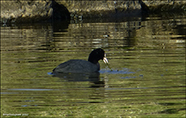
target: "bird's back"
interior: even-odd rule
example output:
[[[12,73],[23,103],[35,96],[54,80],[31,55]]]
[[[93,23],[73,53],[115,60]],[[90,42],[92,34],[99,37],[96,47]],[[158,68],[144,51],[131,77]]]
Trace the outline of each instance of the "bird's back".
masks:
[[[62,63],[59,65],[54,69],[53,68],[53,73],[88,73],[95,72],[99,71],[100,68],[99,63],[95,64],[92,63],[88,61],[84,60],[74,59],[76,60],[70,60],[66,62]]]

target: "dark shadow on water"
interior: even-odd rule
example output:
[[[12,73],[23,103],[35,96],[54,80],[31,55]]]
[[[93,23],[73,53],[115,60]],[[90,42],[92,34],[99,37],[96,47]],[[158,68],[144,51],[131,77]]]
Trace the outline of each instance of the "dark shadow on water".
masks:
[[[158,103],[161,105],[165,106],[169,106],[180,105],[184,105],[181,103]]]
[[[92,83],[94,84],[90,86],[90,88],[94,88],[103,87],[105,86],[105,82],[104,81],[100,81],[100,74],[114,74],[125,75],[132,74],[136,73],[131,71],[127,68],[125,68],[121,70],[113,69],[102,69],[98,72],[90,73],[54,73],[54,74],[50,72],[48,72],[48,75],[52,75],[53,77],[57,77],[64,81],[73,82],[87,82],[87,81]],[[128,76],[130,77],[126,76],[128,77],[121,77],[121,79],[127,79],[136,78],[136,76]]]
[[[161,111],[157,113],[166,114],[177,114],[179,111],[186,110],[186,108],[179,108],[181,109],[175,108],[168,108],[170,109],[166,109],[162,111]],[[166,106],[170,106],[181,105],[185,106],[184,105],[183,103],[158,103],[161,105]]]
[[[99,75],[101,74],[97,73],[56,73],[52,75],[54,76],[52,77],[58,77],[65,80],[70,81],[76,82],[85,81],[95,82],[99,81]]]
[[[186,108],[176,109],[177,108],[173,108],[171,109],[167,109],[163,111],[158,112],[160,113],[167,114],[176,114],[180,111],[184,110],[185,112]]]
[[[104,81],[100,81],[100,73],[98,72],[94,72],[96,73],[57,73],[53,74],[52,73],[53,77],[57,77],[66,81],[71,82],[85,82],[89,81],[90,82],[95,84],[90,86],[91,88],[104,87],[104,83],[105,85]]]
[[[125,68],[121,70],[111,69],[102,69],[98,72],[90,73],[56,73],[54,74],[50,72],[48,72],[48,75],[52,75],[53,77],[57,77],[64,81],[64,80],[70,82],[88,82],[86,81],[93,83],[95,83],[89,87],[93,88],[102,87],[106,86],[105,85],[105,82],[104,81],[100,81],[100,74],[122,74],[120,75],[127,74],[133,74],[136,72],[133,72],[126,68]],[[128,77],[123,78],[125,77],[121,78],[121,79],[125,79],[136,78],[135,76],[129,76],[131,77],[126,76]]]

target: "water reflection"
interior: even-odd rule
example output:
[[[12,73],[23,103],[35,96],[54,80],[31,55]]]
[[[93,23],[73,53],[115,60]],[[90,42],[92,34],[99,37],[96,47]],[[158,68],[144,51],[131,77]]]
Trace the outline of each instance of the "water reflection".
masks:
[[[88,81],[95,82],[99,81],[99,74],[100,76],[99,72],[94,72],[96,73],[54,73],[56,74],[52,76],[57,77],[58,77],[62,79],[64,79],[68,81]]]
[[[110,69],[101,69],[99,72],[103,74],[105,73],[108,74],[133,74],[136,73],[131,71],[127,68],[123,68],[122,70],[118,70],[112,69],[108,68]]]
[[[88,82],[86,81],[91,82],[95,84],[90,86],[91,87],[104,87],[104,81],[100,81],[100,74],[99,72],[96,72],[92,73],[55,73],[53,76],[53,77],[57,77],[61,79],[62,79],[62,81],[66,80],[64,81],[75,82]]]

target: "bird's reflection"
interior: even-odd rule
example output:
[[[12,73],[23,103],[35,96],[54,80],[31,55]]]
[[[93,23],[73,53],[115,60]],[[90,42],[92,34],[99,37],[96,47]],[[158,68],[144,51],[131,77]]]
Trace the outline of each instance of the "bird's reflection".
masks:
[[[92,83],[95,83],[89,87],[94,88],[104,87],[105,84],[104,81],[100,81],[100,74],[99,72],[95,72],[93,73],[56,73],[52,76],[55,77],[59,77],[61,79],[72,82],[77,82],[88,81]]]

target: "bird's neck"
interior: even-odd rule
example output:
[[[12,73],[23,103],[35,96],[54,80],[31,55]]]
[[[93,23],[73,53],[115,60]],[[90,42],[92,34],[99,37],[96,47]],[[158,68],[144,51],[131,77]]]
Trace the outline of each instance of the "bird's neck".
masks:
[[[90,55],[88,59],[88,61],[94,64],[97,64],[98,62],[98,61],[92,58],[91,55]]]

